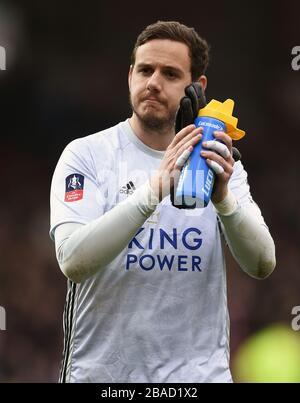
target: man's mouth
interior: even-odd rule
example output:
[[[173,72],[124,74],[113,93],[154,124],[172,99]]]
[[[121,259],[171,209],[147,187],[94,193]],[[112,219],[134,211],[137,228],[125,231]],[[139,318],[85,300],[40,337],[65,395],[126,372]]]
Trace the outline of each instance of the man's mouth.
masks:
[[[144,98],[143,101],[145,102],[156,103],[163,104],[163,102],[156,98],[152,97],[146,97],[148,98]]]

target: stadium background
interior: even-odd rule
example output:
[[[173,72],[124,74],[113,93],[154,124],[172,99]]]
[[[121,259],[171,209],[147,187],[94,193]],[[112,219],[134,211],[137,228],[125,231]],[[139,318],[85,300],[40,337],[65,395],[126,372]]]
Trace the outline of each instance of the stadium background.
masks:
[[[6,331],[0,331],[0,382],[56,382],[60,363],[62,348],[62,314],[65,297],[66,282],[56,263],[53,245],[48,236],[49,224],[49,190],[52,173],[64,146],[74,138],[84,136],[108,127],[127,117],[129,113],[127,79],[130,56],[136,37],[145,26],[159,19],[168,20],[174,19],[194,27],[211,44],[211,63],[207,73],[208,83],[207,98],[225,99],[231,96],[236,102],[235,110],[241,128],[247,130],[247,136],[239,143],[254,198],[261,207],[277,246],[277,270],[269,279],[263,282],[253,280],[241,272],[232,258],[228,256],[229,303],[231,318],[231,346],[233,358],[240,344],[250,335],[272,323],[283,322],[290,326],[292,308],[300,303],[299,236],[300,216],[299,211],[300,199],[298,187],[300,182],[299,157],[300,133],[300,71],[292,71],[292,48],[300,45],[299,19],[300,3],[296,1],[252,2],[209,2],[194,1],[175,4],[169,1],[115,3],[96,0],[78,3],[67,1],[0,1],[0,46],[6,47],[7,61],[6,71],[0,71],[0,128],[1,138],[0,155],[1,183],[0,214],[0,305],[6,309]]]

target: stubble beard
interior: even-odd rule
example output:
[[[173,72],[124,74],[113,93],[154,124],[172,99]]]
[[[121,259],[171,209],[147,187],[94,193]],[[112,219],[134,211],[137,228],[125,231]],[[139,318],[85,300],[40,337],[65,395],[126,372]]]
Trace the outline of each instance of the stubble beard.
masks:
[[[154,110],[151,114],[146,112],[143,114],[139,113],[137,109],[133,104],[131,95],[129,93],[129,100],[131,108],[134,113],[137,117],[140,123],[144,130],[150,131],[161,132],[163,133],[167,131],[174,130],[175,124],[175,120],[176,112],[169,111],[169,113],[163,117],[156,116]]]

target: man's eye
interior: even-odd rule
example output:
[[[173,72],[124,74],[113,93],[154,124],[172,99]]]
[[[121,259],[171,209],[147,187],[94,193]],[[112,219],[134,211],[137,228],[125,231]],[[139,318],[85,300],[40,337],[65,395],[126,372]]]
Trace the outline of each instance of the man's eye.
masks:
[[[148,68],[144,67],[146,68],[141,68],[139,71],[140,73],[144,75],[148,75],[151,74],[151,70],[152,69]]]
[[[171,79],[174,79],[178,76],[172,71],[167,71],[166,74],[167,77]]]

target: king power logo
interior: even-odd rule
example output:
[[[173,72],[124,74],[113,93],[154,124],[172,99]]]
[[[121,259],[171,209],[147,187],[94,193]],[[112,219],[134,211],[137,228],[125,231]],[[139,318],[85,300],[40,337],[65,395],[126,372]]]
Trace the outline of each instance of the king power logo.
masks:
[[[1,306],[0,307],[0,331],[2,330],[6,330],[6,313],[5,309]]]
[[[0,70],[6,70],[6,51],[4,47],[0,46]]]

